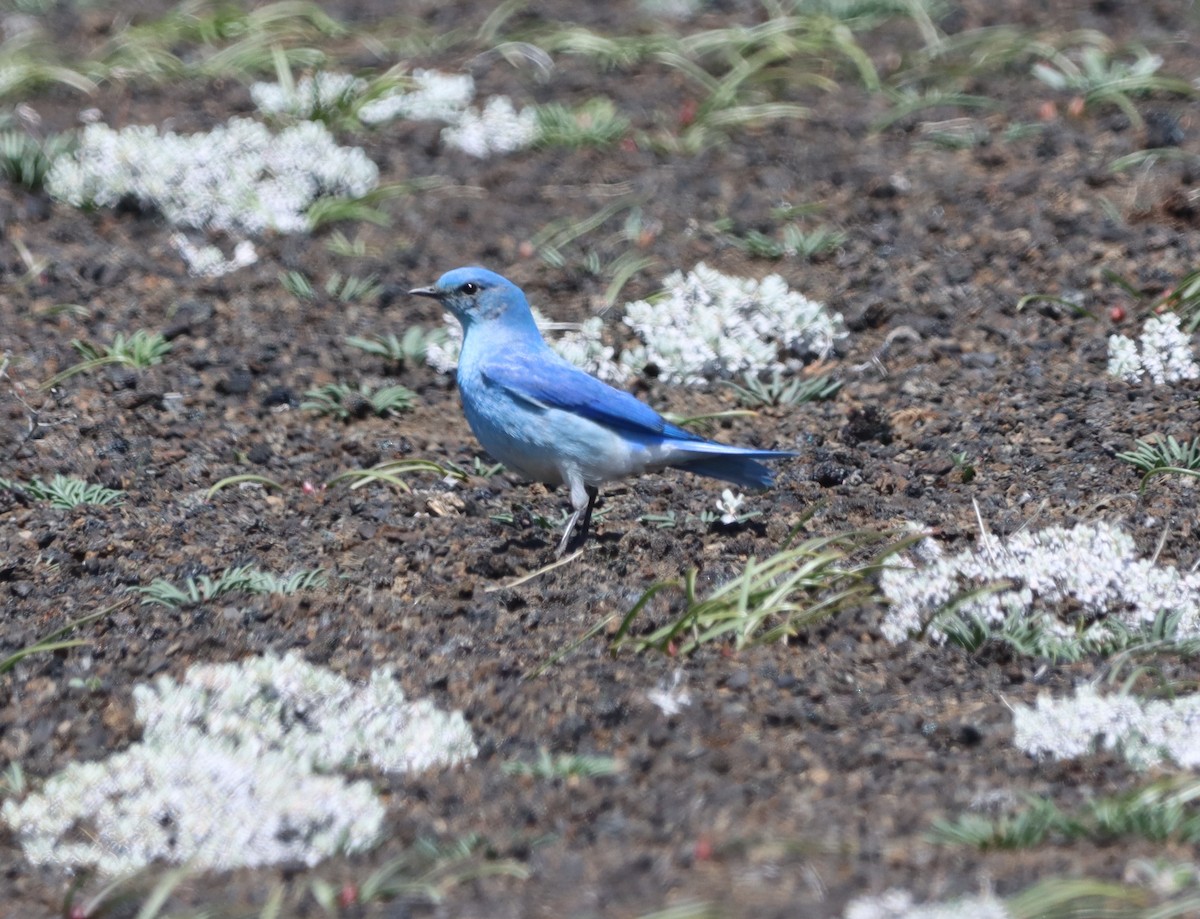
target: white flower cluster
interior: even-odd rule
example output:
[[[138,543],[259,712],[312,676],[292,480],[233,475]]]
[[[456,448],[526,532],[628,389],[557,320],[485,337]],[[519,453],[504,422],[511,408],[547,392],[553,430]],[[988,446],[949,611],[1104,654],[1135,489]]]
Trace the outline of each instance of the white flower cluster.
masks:
[[[398,118],[444,121],[448,123],[441,136],[444,143],[478,158],[507,153],[527,147],[537,140],[540,130],[535,107],[517,111],[508,96],[492,97],[480,111],[470,105],[474,97],[475,87],[472,77],[418,69],[411,75],[416,88],[409,91],[392,93],[364,104],[359,111],[359,119],[368,124],[377,124]]]
[[[312,76],[305,76],[291,86],[276,83],[256,82],[250,88],[251,98],[260,111],[269,115],[287,115],[304,119],[309,119],[324,112],[345,108],[366,91],[368,85],[366,81],[348,74],[320,72]]]
[[[826,357],[838,339],[845,336],[840,314],[831,314],[820,304],[790,290],[780,275],[770,275],[760,280],[726,276],[700,262],[688,275],[676,272],[664,280],[665,296],[654,301],[639,301],[627,304],[624,321],[643,342],[621,355],[620,361],[638,374],[650,363],[658,367],[662,380],[694,384],[746,372],[787,370],[780,358],[814,353]]]
[[[489,99],[481,112],[472,107],[463,112],[457,122],[443,130],[442,138],[445,143],[478,158],[486,158],[495,154],[506,154],[529,146],[537,140],[540,131],[536,110],[530,107],[517,112],[508,96],[498,96]]]
[[[1180,318],[1176,313],[1168,312],[1148,319],[1137,343],[1124,335],[1114,334],[1108,338],[1108,373],[1131,383],[1137,383],[1146,373],[1156,385],[1200,378],[1200,365],[1196,361],[1192,351],[1190,337],[1180,329]]]
[[[1033,756],[1047,755],[1058,760],[1089,755],[1098,749],[1118,750],[1137,768],[1143,769],[1158,766],[1165,758],[1181,768],[1194,769],[1200,766],[1200,695],[1181,696],[1168,699],[1144,701],[1126,692],[1100,696],[1095,685],[1088,684],[1078,688],[1073,698],[1055,699],[1047,694],[1040,695],[1035,706],[1018,705],[1013,707],[1015,745]]]
[[[403,692],[388,672],[375,671],[366,686],[359,686],[292,653],[282,658],[269,656],[228,664],[192,666],[181,685],[165,677],[134,689],[134,699],[147,733],[170,734],[179,725],[188,725],[227,745],[244,749],[248,744],[279,751],[318,770],[342,768],[365,756],[379,770],[400,772],[459,763],[477,754],[469,729],[460,713],[443,714],[427,701],[406,702]]]
[[[187,265],[189,274],[199,277],[217,278],[257,262],[258,256],[253,243],[248,240],[242,240],[237,244],[231,257],[227,259],[220,249],[211,245],[199,247],[195,245],[182,233],[176,233],[171,237],[171,241]]]
[[[413,90],[390,93],[366,103],[359,109],[358,116],[363,123],[374,125],[399,118],[414,120],[433,120],[456,123],[474,98],[475,86],[473,78],[469,75],[448,74],[433,70],[417,69],[412,74]]]
[[[621,382],[629,375],[626,368],[614,360],[614,349],[602,341],[603,319],[597,315],[577,324],[555,323],[535,308],[530,308],[537,325],[542,332],[565,330],[563,335],[548,340],[548,344],[555,352],[574,365],[607,381]],[[429,343],[426,352],[426,362],[440,373],[453,373],[456,369],[463,335],[461,327],[450,313],[444,315],[447,337],[442,341]]]
[[[913,895],[906,890],[895,888],[876,896],[857,897],[848,903],[844,914],[844,919],[960,919],[965,916],[974,919],[1011,919],[1011,914],[1003,902],[989,894],[976,897],[968,897],[942,903],[916,904]]]
[[[340,777],[303,772],[290,757],[273,751],[241,751],[214,745],[202,734],[182,729],[172,735],[177,748],[142,742],[101,762],[74,763],[47,781],[41,792],[18,804],[10,800],[4,804],[3,817],[17,833],[28,861],[38,865],[56,865],[69,869],[90,865],[108,875],[130,873],[158,860],[190,862],[199,868],[222,870],[294,861],[312,865],[332,854],[369,849],[379,834],[385,810],[366,781],[348,783]]]
[[[362,850],[374,844],[385,812],[367,781],[349,783],[339,776],[318,774],[365,760],[384,771],[418,770],[461,762],[477,754],[470,732],[459,713],[444,714],[425,701],[410,704],[390,675],[376,671],[366,686],[358,686],[291,654],[252,659],[236,664],[194,665],[181,685],[167,678],[133,689],[139,719],[144,725],[143,741],[103,761],[72,764],[23,801],[7,800],[0,814],[16,833],[30,862],[73,868],[90,864],[109,874],[135,870],[159,859],[218,869],[296,861],[311,865],[332,854]]]
[[[647,699],[661,711],[664,716],[672,717],[681,713],[683,709],[691,704],[692,699],[685,685],[685,674],[681,668],[676,668],[669,680],[665,678],[659,682],[655,688],[647,692]]]
[[[938,644],[946,639],[945,632],[936,627],[935,616],[953,602],[955,615],[999,627],[1015,617],[1034,622],[1063,641],[1097,642],[1113,635],[1116,626],[1138,631],[1153,623],[1161,612],[1178,614],[1178,637],[1200,637],[1200,574],[1182,575],[1172,566],[1158,567],[1151,561],[1137,558],[1134,540],[1114,525],[1081,524],[1069,529],[1054,526],[1037,532],[1023,531],[1004,541],[985,533],[977,550],[937,558],[924,567],[895,567],[884,571],[879,584],[890,605],[880,628],[885,638],[896,644],[928,627],[928,638]]]
[[[57,158],[48,176],[46,185],[52,196],[78,207],[111,207],[127,196],[158,209],[171,224],[252,234],[273,230],[286,233],[307,231],[310,227],[306,211],[315,200],[328,196],[360,197],[376,187],[379,170],[360,148],[339,147],[322,123],[303,122],[275,134],[258,122],[237,118],[208,132],[182,136],[170,131],[160,135],[154,126],[130,126],[116,132],[102,123],[86,126],[76,153]]]
[[[721,514],[720,520],[722,524],[729,525],[738,522],[743,513],[741,509],[746,500],[746,496],[742,493],[734,494],[731,489],[726,488],[722,492],[721,497],[715,502],[716,508]]]

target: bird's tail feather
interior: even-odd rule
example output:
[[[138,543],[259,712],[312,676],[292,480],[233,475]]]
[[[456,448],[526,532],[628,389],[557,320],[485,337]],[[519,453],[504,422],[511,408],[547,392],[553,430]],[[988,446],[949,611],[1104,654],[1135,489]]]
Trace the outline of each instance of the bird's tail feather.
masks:
[[[693,473],[714,478],[747,488],[769,488],[774,482],[774,472],[760,462],[746,456],[732,455],[709,455],[700,458],[678,462],[674,465]],[[766,454],[775,457],[785,456],[788,454]]]

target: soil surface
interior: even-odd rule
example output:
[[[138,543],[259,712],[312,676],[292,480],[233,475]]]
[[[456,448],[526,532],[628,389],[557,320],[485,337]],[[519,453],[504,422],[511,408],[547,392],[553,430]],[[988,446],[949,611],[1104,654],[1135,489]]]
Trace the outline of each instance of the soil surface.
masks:
[[[1165,563],[1193,564],[1197,545],[1196,493],[1182,479],[1162,479],[1139,499],[1137,471],[1114,456],[1142,436],[1195,434],[1197,385],[1127,385],[1105,374],[1107,335],[1138,332],[1145,310],[1106,271],[1157,297],[1200,260],[1194,172],[1174,162],[1117,174],[1108,164],[1149,144],[1165,124],[1196,150],[1194,101],[1136,97],[1142,127],[1111,105],[1080,106],[1031,77],[1028,60],[961,78],[954,87],[995,101],[991,110],[926,109],[876,132],[891,103],[830,63],[841,89],[781,86],[777,98],[809,106],[811,115],[741,130],[695,154],[656,151],[638,132],[679,132],[695,109],[697,85],[653,62],[612,69],[561,53],[547,82],[497,57],[480,62],[478,42],[409,61],[453,72],[473,65],[480,99],[504,92],[523,104],[607,96],[634,121],[628,138],[604,150],[533,150],[481,161],[443,146],[437,124],[400,121],[340,138],[365,148],[389,183],[440,176],[438,186],[383,203],[392,225],[355,224],[257,241],[260,262],[216,281],[188,277],[161,217],[127,208],[86,213],[9,185],[0,194],[4,237],[0,300],[0,475],[22,481],[63,473],[126,491],[123,505],[65,510],[0,491],[0,658],[85,614],[121,604],[76,634],[90,645],[27,658],[0,677],[0,765],[16,762],[33,781],[137,740],[132,685],[200,663],[293,650],[354,680],[391,665],[408,695],[464,712],[481,749],[469,768],[374,780],[391,807],[383,843],[369,855],[187,881],[172,903],[236,914],[258,909],[282,882],[286,915],[322,916],[308,883],[356,884],[420,839],[484,838],[489,858],[515,860],[530,876],[448,884],[440,916],[634,916],[693,900],[727,916],[840,916],[850,898],[899,886],[928,901],[992,889],[1006,896],[1052,875],[1121,879],[1133,858],[1191,855],[1149,843],[1056,845],[993,853],[930,842],[930,825],[997,794],[1047,796],[1065,807],[1145,780],[1114,757],[1037,763],[1013,747],[1010,708],[1098,673],[1103,661],[1058,666],[989,647],[978,653],[882,640],[879,604],[857,606],[783,644],[735,649],[717,642],[688,657],[610,650],[608,636],[647,587],[695,569],[703,592],[780,548],[797,523],[802,537],[927,526],[949,551],[975,544],[981,519],[992,532],[1101,520],[1119,523]],[[607,279],[586,270],[589,248],[605,265],[630,248],[654,261],[622,290],[609,330],[620,344],[619,305],[655,293],[666,274],[704,262],[730,275],[772,274],[845,316],[850,333],[825,369],[845,383],[834,399],[723,421],[713,435],[730,442],[798,450],[771,492],[748,499],[762,514],[740,528],[686,520],[714,507],[723,485],[672,471],[606,488],[595,534],[581,557],[513,587],[508,582],[550,563],[558,536],[535,518],[558,519],[566,497],[506,473],[452,485],[418,474],[409,494],[386,488],[303,487],[386,459],[419,458],[471,468],[483,455],[463,417],[453,381],[425,366],[394,367],[344,341],[442,322],[438,305],[403,293],[461,264],[480,263],[511,277],[554,320],[580,320],[602,309]],[[934,24],[949,36],[999,24],[1055,36],[1086,28],[1164,55],[1163,73],[1194,77],[1200,22],[1190,4],[962,2]],[[92,97],[54,88],[27,97],[47,130],[72,128],[86,107],[114,127],[144,122],[192,132],[255,111],[243,83],[104,86]],[[286,597],[233,596],[177,610],[139,603],[131,588],[253,564],[277,573],[324,567],[329,586]],[[30,917],[60,915],[73,879],[26,864],[10,831],[0,831],[0,913]],[[159,367],[78,374],[49,393],[37,385],[77,360],[71,339],[106,342],[140,328],[166,333],[174,348]],[[839,248],[810,260],[753,258],[729,238],[780,229],[772,208],[818,206],[815,219],[847,234]],[[299,408],[307,389],[337,380],[405,384],[417,393],[413,410],[391,418],[321,416]],[[660,28],[634,3],[547,2],[526,7],[502,28],[516,38],[559,20],[624,35]],[[644,229],[632,243],[620,235],[621,216],[564,249],[565,265],[543,261],[529,242],[554,221],[580,221],[618,200],[639,207]],[[647,377],[629,387],[658,410],[690,415],[739,407],[729,386],[671,387]],[[600,778],[522,779],[502,769],[543,752],[614,756],[620,771]],[[297,299],[278,280],[294,269],[322,283],[334,273],[380,276],[383,292],[361,303]],[[917,28],[896,21],[859,36],[885,80],[911,63],[922,45]],[[491,4],[413,2],[407,11],[428,28],[478,28]],[[59,14],[50,23],[64,43],[90,48],[116,25],[107,13]],[[386,3],[330,4],[330,14],[383,35],[397,28]],[[718,2],[679,31],[762,21],[758,5]],[[664,591],[634,623],[642,634],[680,612],[682,595]],[[691,703],[668,717],[646,695],[678,675]],[[404,899],[349,907],[344,915],[420,915],[432,906]],[[961,150],[931,139],[929,124],[956,119],[976,139]],[[285,488],[206,490],[226,476],[267,475]],[[338,256],[326,246],[335,228],[367,244],[365,257]],[[351,42],[336,50],[351,68],[391,65]],[[1028,293],[1078,298],[1087,315],[1048,301],[1017,306]],[[638,518],[671,510],[681,524],[664,530]]]

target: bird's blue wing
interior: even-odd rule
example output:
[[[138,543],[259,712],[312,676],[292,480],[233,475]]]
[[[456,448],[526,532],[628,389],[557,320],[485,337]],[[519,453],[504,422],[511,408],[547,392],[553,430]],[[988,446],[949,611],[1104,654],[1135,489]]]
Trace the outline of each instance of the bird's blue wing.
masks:
[[[481,370],[488,383],[504,388],[513,398],[543,408],[552,408],[569,412],[624,433],[640,436],[654,436],[687,441],[703,439],[668,423],[654,410],[630,394],[610,386],[552,354],[526,360],[516,355],[503,355],[487,360]]]

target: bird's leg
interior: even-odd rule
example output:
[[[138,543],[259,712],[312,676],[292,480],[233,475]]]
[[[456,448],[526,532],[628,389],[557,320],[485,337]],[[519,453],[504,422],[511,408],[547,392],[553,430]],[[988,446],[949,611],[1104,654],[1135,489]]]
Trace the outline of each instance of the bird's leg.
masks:
[[[580,524],[577,541],[580,545],[587,539],[593,508],[598,496],[598,489],[577,479],[570,482],[570,495],[573,512],[568,520],[561,540],[556,553],[556,558],[561,558],[571,543],[577,524]]]

